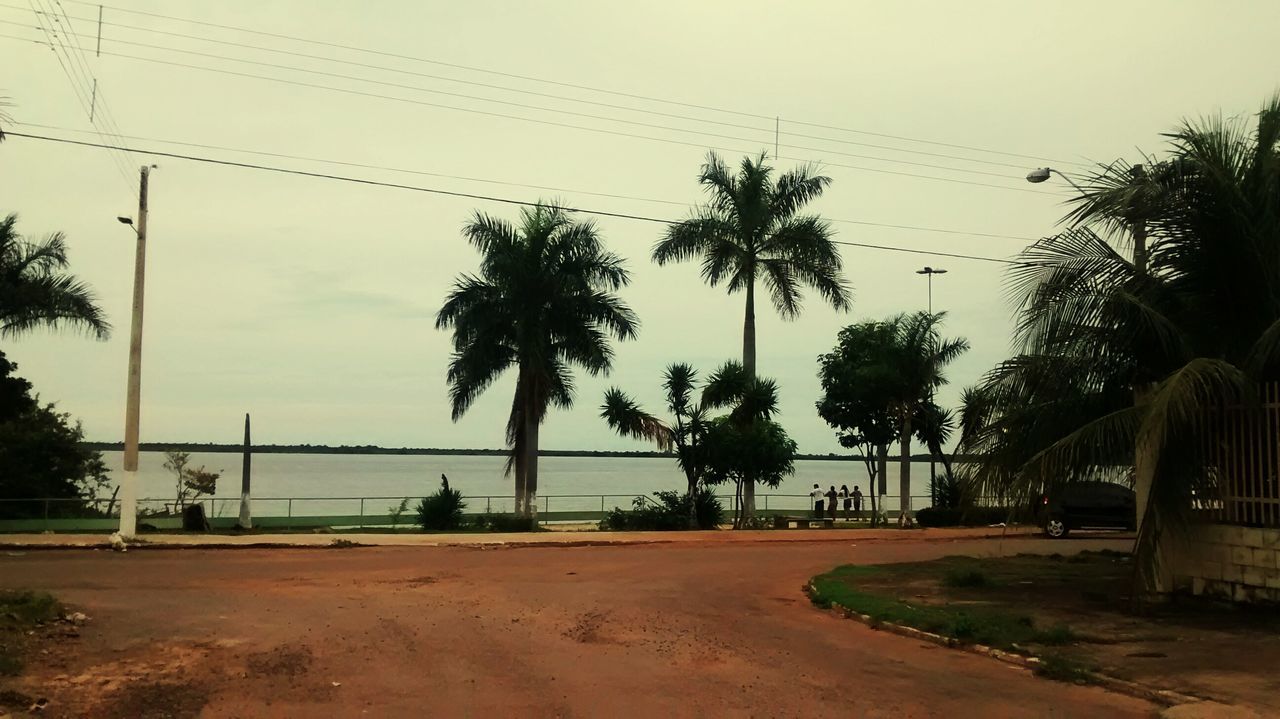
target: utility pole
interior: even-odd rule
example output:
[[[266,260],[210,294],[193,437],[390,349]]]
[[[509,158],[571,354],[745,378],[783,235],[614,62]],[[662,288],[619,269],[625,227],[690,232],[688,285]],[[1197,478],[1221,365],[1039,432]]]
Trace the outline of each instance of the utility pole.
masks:
[[[928,313],[932,319],[932,279],[934,275],[947,273],[947,269],[935,268],[927,266],[917,271],[917,274],[927,275],[928,296]],[[931,450],[929,463],[930,473],[930,489],[931,503],[936,506],[937,502],[937,494],[935,488],[935,458]],[[933,390],[931,386],[929,400],[932,406],[934,399]]]
[[[141,354],[142,344],[147,221],[148,209],[148,183],[150,166],[141,166],[140,173],[139,207],[136,225],[127,217],[118,218],[122,223],[133,225],[136,236],[136,245],[126,404],[125,435],[119,533],[124,537],[133,537],[136,533],[138,486],[137,472],[138,467],[140,408]]]
[[[251,459],[252,449],[250,433],[250,415],[246,413],[244,425],[244,431],[242,465],[242,488],[238,527],[245,530],[252,529],[250,484],[251,478]]]
[[[1131,232],[1134,245],[1133,253],[1133,261],[1135,273],[1140,276],[1145,276],[1147,272],[1147,233],[1145,219],[1140,210],[1133,213]],[[1146,179],[1146,172],[1143,164],[1134,164],[1131,170],[1131,176],[1136,181],[1142,181]]]

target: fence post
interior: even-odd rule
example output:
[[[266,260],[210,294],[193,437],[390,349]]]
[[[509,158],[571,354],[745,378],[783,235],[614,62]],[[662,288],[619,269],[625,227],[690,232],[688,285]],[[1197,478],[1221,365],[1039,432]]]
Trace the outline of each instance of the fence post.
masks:
[[[604,513],[605,511],[605,496],[601,494],[601,512]]]
[[[549,495],[544,495],[544,513],[549,512]]]
[[[43,514],[44,528],[46,532],[49,528],[49,501],[47,498],[43,500]]]
[[[292,502],[293,500],[291,496],[289,499],[288,497],[287,512],[287,517],[291,519],[292,515]]]
[[[486,495],[486,514],[491,514],[491,497]]]
[[[359,511],[360,515],[360,521],[359,525],[362,530],[364,526],[363,518],[365,507],[365,498],[361,496],[360,501],[360,507]]]
[[[769,494],[765,494],[764,497],[764,510],[768,511],[769,507],[768,506]]]

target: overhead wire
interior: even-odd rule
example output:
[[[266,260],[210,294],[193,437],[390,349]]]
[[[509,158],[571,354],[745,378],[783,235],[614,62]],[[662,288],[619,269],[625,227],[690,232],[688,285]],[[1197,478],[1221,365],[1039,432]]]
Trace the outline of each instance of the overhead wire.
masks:
[[[72,91],[78,103],[87,116],[90,116],[91,99],[88,95],[88,88],[82,88],[72,63],[70,57],[65,58],[60,50],[61,44],[56,38],[56,29],[46,26],[47,17],[37,10],[33,1],[29,0],[31,4],[30,11],[34,13],[39,24],[39,28],[46,38],[44,42],[36,41],[50,49],[71,86]],[[132,194],[133,188],[126,167],[116,153],[109,153],[113,165]],[[104,142],[108,142],[108,136],[92,122],[89,123],[95,132]]]
[[[646,101],[772,121],[777,120],[777,116],[668,99],[483,68],[427,58],[281,33],[277,33],[239,26],[222,24],[81,0],[65,0],[75,4],[92,7],[107,7],[119,12],[273,38],[362,53],[405,60],[497,76]],[[858,134],[886,137],[905,141],[967,149],[973,151],[1041,161],[1047,160],[1063,164],[1082,164],[1075,162],[1045,158],[1032,155],[868,131],[852,128],[788,119],[792,123]]]
[[[103,21],[104,26],[181,38],[259,51],[402,74],[449,82],[620,110],[773,134],[778,129],[711,119],[578,98],[456,78],[349,60],[225,40],[108,21]],[[1026,163],[1015,163],[954,155],[794,132],[790,130],[784,134],[788,138],[796,137],[846,145],[866,147],[909,154],[1020,169],[1026,169]],[[107,41],[173,52],[183,53],[307,72],[315,71],[216,55],[190,50],[112,38]],[[412,88],[427,92],[456,95],[448,92],[423,88]],[[74,17],[78,21],[96,23],[94,18]],[[491,102],[513,103],[487,98],[473,98]],[[788,124],[812,124],[787,119]],[[833,126],[814,125],[831,129],[840,129]],[[0,8],[14,7],[0,2]],[[1058,164],[1078,164],[1059,160]],[[7,21],[0,21],[4,24],[22,25]],[[984,151],[964,146],[956,146],[971,150]],[[1029,157],[1040,162],[1044,158]],[[374,80],[359,79],[363,81],[378,82]],[[960,168],[946,168],[965,171]],[[557,112],[563,110],[547,110]]]
[[[686,207],[690,204],[685,202],[570,188],[498,180],[373,164],[234,147],[229,146],[141,136],[125,136],[126,139],[276,158],[390,172],[549,191],[587,195],[611,199],[645,202],[673,206]],[[869,221],[853,219],[827,218],[830,222],[893,229],[1032,242],[1037,238],[1025,236]],[[64,132],[85,133],[89,132],[59,126],[26,122],[14,122],[19,126]]]
[[[106,55],[201,71],[260,80],[345,94],[462,112],[596,133],[728,152],[752,154],[741,149],[718,147],[697,143],[543,119],[424,101],[403,97],[237,71],[119,53],[102,51]],[[957,178],[944,177],[833,162],[819,161],[811,157],[799,157],[779,155],[779,159],[805,163],[821,163],[823,167],[831,167],[952,183],[1033,194],[1052,195],[1056,193],[1004,185],[1000,185]],[[42,44],[40,40],[0,34],[2,38]],[[715,135],[727,139],[746,142],[753,142],[749,139]]]
[[[208,164],[338,181],[370,186],[398,189],[527,207],[538,207],[542,203],[498,196],[462,192],[363,178],[310,171],[185,154],[139,148],[134,147],[132,151],[144,155],[184,160]],[[1026,265],[1030,263],[1001,258],[953,253],[894,246],[844,241],[834,241],[841,245],[871,249],[932,256],[939,256],[1014,265]],[[598,216],[649,222],[668,225],[677,225],[681,221],[642,215],[564,206],[564,211]],[[7,136],[104,149],[120,149],[106,144],[13,131]]]

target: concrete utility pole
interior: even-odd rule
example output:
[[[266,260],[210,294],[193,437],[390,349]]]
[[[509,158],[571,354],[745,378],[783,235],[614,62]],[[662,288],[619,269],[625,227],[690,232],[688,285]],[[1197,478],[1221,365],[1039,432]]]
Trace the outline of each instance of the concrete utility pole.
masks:
[[[140,173],[139,208],[136,226],[132,218],[118,217],[119,222],[132,226],[136,235],[136,245],[132,311],[126,403],[125,436],[123,463],[124,474],[121,484],[121,510],[119,532],[123,537],[133,537],[136,533],[138,486],[137,474],[138,468],[140,405],[141,357],[144,299],[147,218],[148,212],[148,182],[151,166],[141,166]]]
[[[244,428],[242,472],[242,485],[241,500],[238,524],[239,528],[248,530],[252,528],[250,492],[251,458],[250,415],[246,412]]]
[[[934,275],[945,274],[949,270],[927,266],[919,270],[915,271],[919,274],[927,276],[928,292],[928,313],[932,318],[932,279]],[[930,488],[931,504],[936,506],[937,502],[937,495],[934,487],[935,475],[935,458],[931,450],[930,452],[929,468],[930,470]],[[931,387],[929,400],[932,405],[935,397]]]

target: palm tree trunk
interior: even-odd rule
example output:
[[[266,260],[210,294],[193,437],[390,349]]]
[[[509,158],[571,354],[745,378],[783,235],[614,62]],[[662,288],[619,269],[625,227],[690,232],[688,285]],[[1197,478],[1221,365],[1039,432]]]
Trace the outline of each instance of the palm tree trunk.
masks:
[[[526,394],[525,417],[525,449],[524,486],[525,515],[536,522],[537,510],[538,464],[539,429],[540,420],[536,407],[538,392],[531,391]]]
[[[910,523],[911,500],[910,493],[910,457],[911,435],[911,418],[909,412],[904,411],[901,432],[900,475],[900,524],[905,525]]]
[[[749,377],[756,377],[756,340],[754,282],[753,277],[747,284],[743,336],[743,366]],[[746,520],[755,519],[755,487],[754,478],[749,478],[743,481],[742,494],[742,518]]]

